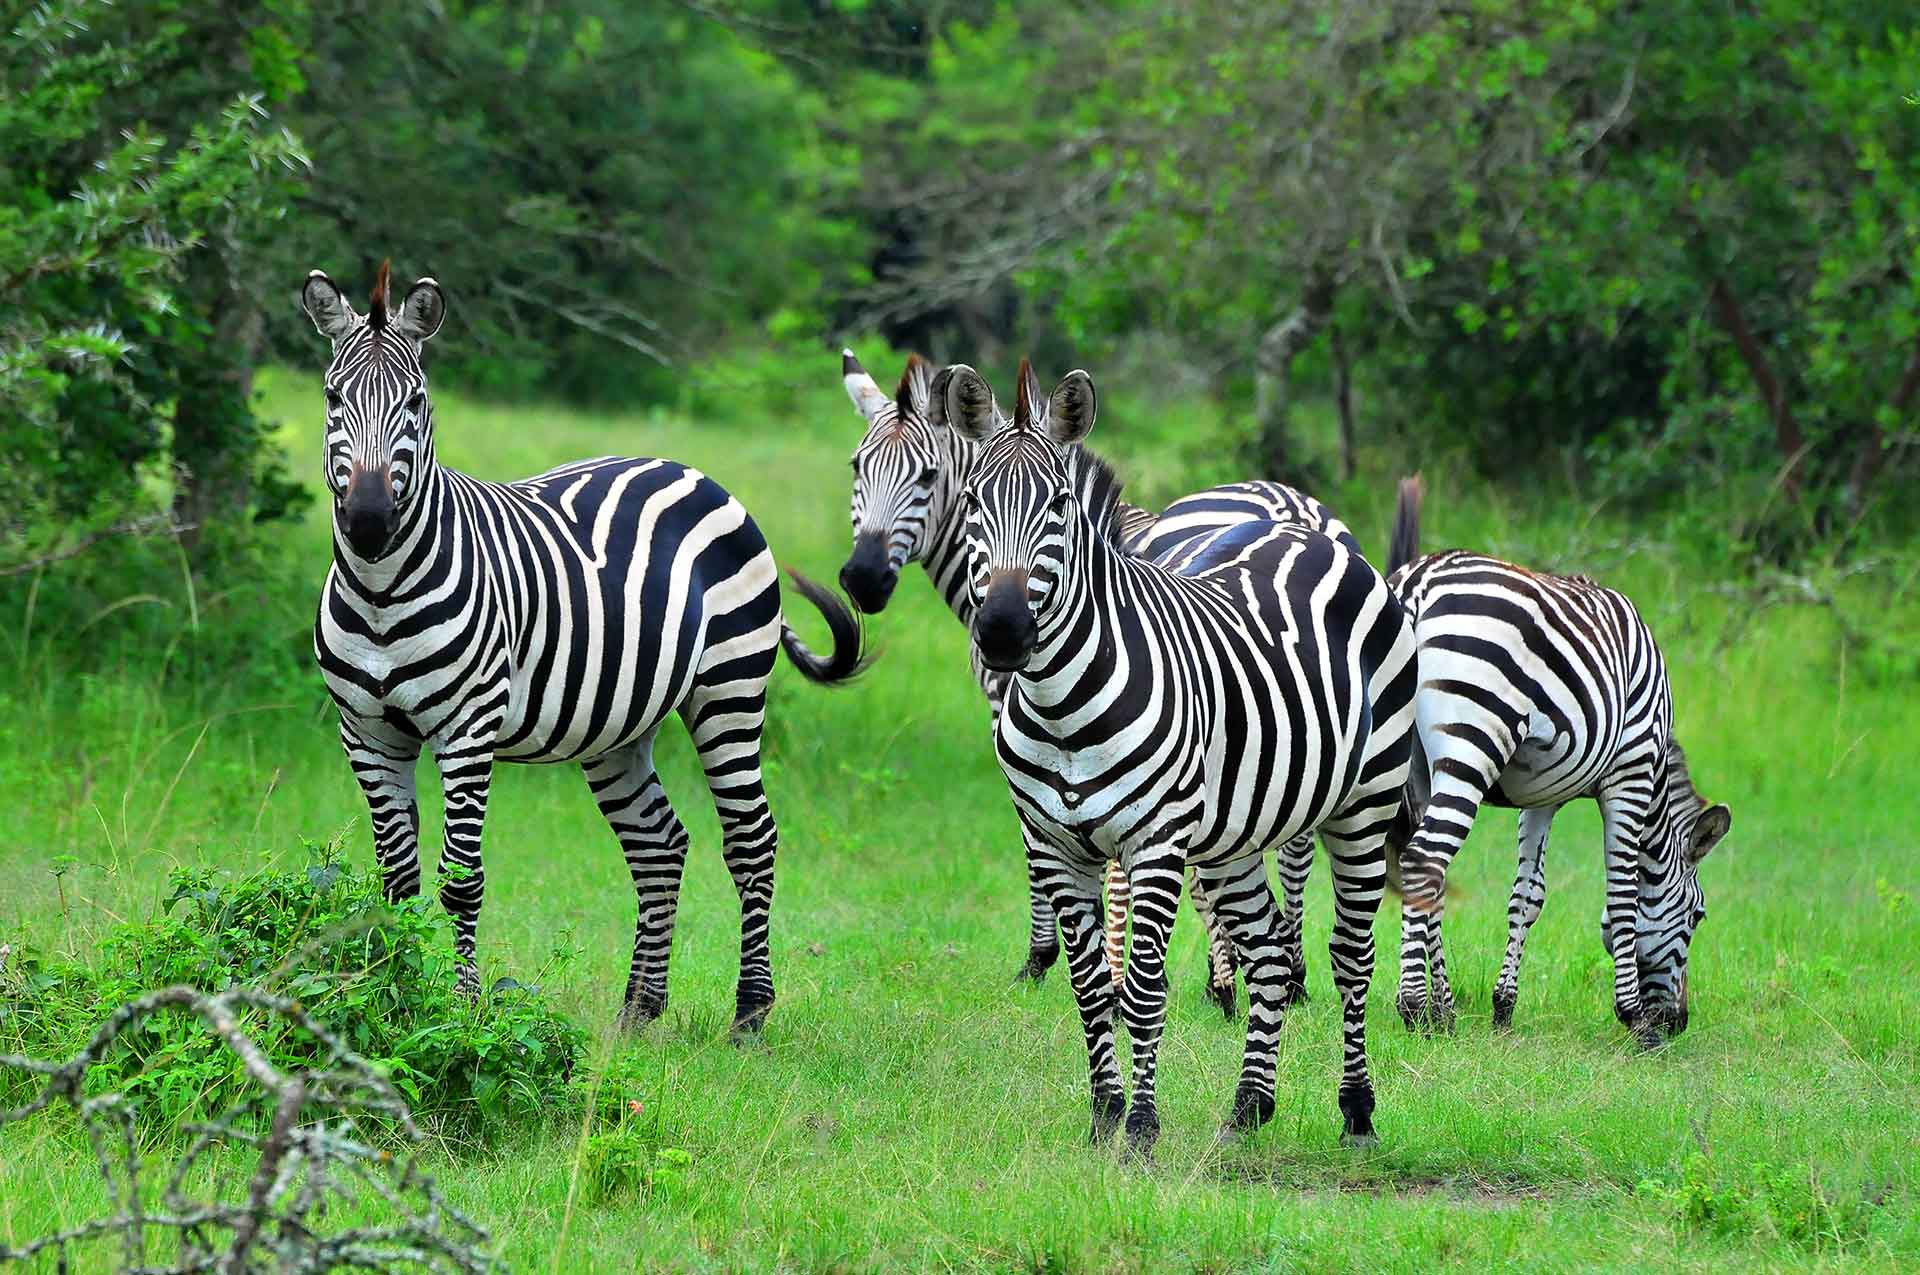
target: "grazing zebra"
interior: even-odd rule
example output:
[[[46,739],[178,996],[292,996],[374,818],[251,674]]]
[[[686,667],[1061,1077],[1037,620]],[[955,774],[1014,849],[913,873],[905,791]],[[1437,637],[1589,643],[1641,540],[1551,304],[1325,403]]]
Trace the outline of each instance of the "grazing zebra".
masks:
[[[342,743],[368,803],[387,897],[413,897],[420,887],[415,766],[423,747],[433,752],[443,784],[446,814],[440,898],[452,916],[461,988],[477,991],[476,930],[485,882],[480,841],[494,762],[578,762],[623,851],[638,894],[638,921],[621,1021],[638,1027],[664,1011],[673,922],[688,840],[656,776],[651,747],[664,717],[677,710],[688,729],[722,821],[725,861],[742,902],[741,959],[734,1023],[746,1031],[762,1024],[774,999],[768,933],[777,833],[762,784],[760,754],[766,687],[779,646],[810,681],[840,683],[861,669],[859,622],[842,602],[795,575],[796,588],[825,615],[834,638],[831,656],[813,654],[783,622],[776,568],[766,542],[745,509],[707,476],[670,460],[585,460],[515,483],[482,482],[437,463],[421,346],[441,327],[446,303],[435,280],[420,279],[393,308],[383,264],[365,317],[354,311],[328,276],[315,270],[303,286],[303,307],[334,348],[325,376],[327,484],[333,500],[334,552],[315,627],[315,654],[340,715]]]
[[[1411,627],[1382,578],[1361,556],[1327,536],[1292,525],[1253,520],[1206,532],[1170,567],[1130,552],[1116,523],[1120,488],[1110,468],[1079,447],[1095,420],[1095,388],[1085,372],[1072,372],[1047,399],[1023,361],[1011,423],[1001,418],[988,385],[971,367],[950,368],[934,391],[954,427],[984,446],[962,496],[968,579],[977,604],[970,631],[982,663],[1013,675],[995,740],[1023,830],[1031,871],[1059,916],[1089,1054],[1093,1139],[1104,1140],[1125,1119],[1129,1146],[1144,1154],[1159,1133],[1154,1083],[1166,1000],[1165,949],[1186,867],[1196,868],[1247,965],[1249,1010],[1245,1057],[1227,1128],[1252,1129],[1273,1115],[1276,1047],[1287,972],[1263,851],[1318,829],[1328,849],[1336,895],[1332,958],[1344,1020],[1340,1107],[1347,1141],[1371,1142],[1374,1099],[1365,1056],[1365,1001],[1374,958],[1371,924],[1384,887],[1384,840],[1399,808],[1408,768],[1415,673]],[[1102,962],[1098,874],[1109,858],[1126,865],[1133,889],[1133,938],[1127,977],[1117,997],[1133,1046],[1133,1099],[1128,1107],[1115,1052],[1115,991]]]
[[[1539,573],[1481,555],[1454,550],[1416,559],[1420,489],[1411,481],[1402,484],[1390,561],[1390,584],[1415,623],[1420,679],[1414,765],[1398,840],[1411,833],[1401,857],[1409,906],[1403,912],[1398,1007],[1410,1026],[1450,1027],[1455,1014],[1440,932],[1445,874],[1483,803],[1520,808],[1518,868],[1509,907],[1509,941],[1493,997],[1494,1023],[1510,1025],[1525,940],[1544,903],[1544,853],[1553,814],[1576,797],[1595,797],[1603,820],[1606,896],[1601,935],[1614,964],[1613,996],[1616,1015],[1647,1046],[1687,1024],[1687,963],[1691,939],[1705,912],[1697,865],[1731,828],[1730,811],[1698,794],[1673,731],[1669,676],[1654,638],[1628,598],[1585,577]]]
[[[842,351],[842,373],[846,390],[868,427],[852,458],[852,551],[838,578],[857,607],[871,615],[885,609],[906,563],[919,562],[958,620],[969,624],[974,604],[967,586],[957,495],[971,473],[979,448],[947,425],[929,394],[935,368],[917,355],[910,355],[896,392],[888,396],[849,350]],[[1358,546],[1345,526],[1316,500],[1281,484],[1258,482],[1217,487],[1180,499],[1160,516],[1124,502],[1118,507],[1122,534],[1150,557],[1174,553],[1184,542],[1227,523],[1259,519],[1297,522],[1340,539],[1357,553]],[[1208,994],[1230,1017],[1234,1011],[1234,965],[1230,939],[1195,881],[1194,900],[1209,932]],[[1056,923],[1042,891],[1030,885],[1029,952],[1019,976],[1039,980],[1058,957]],[[1281,855],[1281,876],[1290,905],[1286,921],[1292,976],[1289,999],[1305,999],[1298,920],[1300,895],[1311,856]],[[1108,874],[1107,936],[1109,965],[1117,981],[1123,972],[1127,893],[1125,874],[1116,862]],[[975,652],[972,667],[997,722],[1008,678],[982,666]]]

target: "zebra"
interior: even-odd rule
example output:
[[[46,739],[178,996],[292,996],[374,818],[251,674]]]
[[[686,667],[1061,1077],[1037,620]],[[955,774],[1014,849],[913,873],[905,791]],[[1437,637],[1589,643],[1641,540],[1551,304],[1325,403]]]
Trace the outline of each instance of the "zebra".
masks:
[[[439,897],[452,918],[460,989],[477,993],[476,935],[485,881],[480,842],[494,763],[577,761],[621,846],[636,889],[639,915],[620,1022],[637,1029],[665,1011],[672,931],[688,839],[655,774],[651,748],[664,717],[677,710],[688,729],[722,822],[725,859],[743,909],[735,1028],[757,1031],[775,1001],[768,934],[778,832],[763,789],[760,756],[766,692],[778,645],[809,681],[842,684],[864,667],[858,618],[837,597],[794,574],[795,588],[825,616],[834,641],[830,655],[813,653],[783,621],[777,572],[766,541],[745,509],[709,477],[674,461],[606,458],[576,462],[515,483],[482,482],[438,463],[422,347],[442,327],[447,303],[437,281],[423,277],[393,307],[384,263],[363,317],[318,269],[302,285],[303,307],[333,350],[324,378],[326,482],[333,502],[333,560],[319,604],[313,649],[340,720],[340,739],[367,802],[387,898],[410,898],[420,891],[415,764],[424,747],[433,753],[442,781],[446,814]]]
[[[1003,421],[986,380],[966,365],[949,368],[934,389],[948,420],[983,449],[961,494],[968,577],[976,605],[969,632],[983,664],[1013,676],[996,731],[996,750],[1020,820],[1031,872],[1059,916],[1088,1053],[1094,1142],[1104,1142],[1124,1121],[1129,1149],[1147,1156],[1159,1132],[1155,1074],[1166,1001],[1165,948],[1186,866],[1195,866],[1247,965],[1249,1011],[1243,1067],[1224,1133],[1251,1129],[1271,1119],[1285,964],[1263,851],[1318,829],[1328,849],[1336,895],[1332,961],[1343,1014],[1342,1139],[1373,1142],[1374,1097],[1365,1054],[1365,1001],[1375,955],[1371,927],[1385,880],[1383,847],[1407,781],[1415,674],[1411,626],[1377,570],[1338,541],[1295,525],[1249,520],[1204,533],[1173,567],[1131,553],[1117,524],[1120,485],[1109,467],[1079,447],[1095,421],[1093,380],[1076,370],[1044,397],[1023,360],[1012,419]],[[1115,989],[1103,970],[1097,872],[1109,858],[1126,865],[1133,889],[1133,940],[1127,977],[1116,998],[1133,1044],[1133,1102],[1125,1099],[1114,1042]]]
[[[1545,902],[1544,853],[1553,816],[1569,800],[1593,796],[1602,815],[1606,888],[1601,939],[1612,960],[1614,1013],[1643,1046],[1683,1031],[1688,1021],[1687,966],[1691,940],[1706,912],[1698,865],[1732,828],[1729,808],[1700,796],[1674,732],[1669,675],[1655,638],[1629,599],[1585,576],[1540,573],[1480,554],[1456,550],[1417,558],[1420,487],[1412,480],[1402,484],[1390,554],[1389,584],[1412,618],[1418,647],[1417,735],[1409,790],[1397,832],[1408,907],[1403,910],[1398,1007],[1409,1027],[1448,1029],[1455,1019],[1440,930],[1445,874],[1483,803],[1520,808],[1518,866],[1509,906],[1508,943],[1492,999],[1495,1026],[1511,1026],[1525,941]]]
[[[911,353],[895,393],[888,395],[849,349],[842,349],[842,376],[848,395],[868,426],[852,456],[852,549],[838,579],[857,608],[872,615],[884,610],[907,563],[918,562],[962,625],[971,621],[973,602],[967,583],[956,496],[973,469],[978,447],[947,425],[929,391],[937,368]],[[1124,502],[1119,507],[1122,535],[1149,556],[1169,555],[1194,536],[1228,522],[1258,519],[1297,523],[1322,531],[1359,552],[1350,530],[1320,502],[1282,483],[1250,482],[1217,487],[1180,499],[1160,515]],[[1209,941],[1208,995],[1230,1018],[1235,1012],[1234,965],[1230,939],[1192,878],[1195,906],[1207,926]],[[1292,960],[1289,1002],[1306,999],[1298,906],[1312,854],[1309,845],[1304,858],[1297,853],[1278,856],[1288,907],[1283,928]],[[1030,883],[1029,953],[1017,977],[1038,981],[1058,958],[1056,923],[1042,892]],[[1127,890],[1125,874],[1116,862],[1108,872],[1106,933],[1110,968],[1117,982],[1123,972]],[[984,667],[975,654],[971,667],[997,722],[1008,678]]]

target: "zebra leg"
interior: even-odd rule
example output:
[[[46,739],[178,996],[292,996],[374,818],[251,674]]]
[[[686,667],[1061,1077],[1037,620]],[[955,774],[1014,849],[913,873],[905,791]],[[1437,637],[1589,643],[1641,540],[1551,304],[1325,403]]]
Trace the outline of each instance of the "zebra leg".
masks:
[[[1525,809],[1520,813],[1518,844],[1518,867],[1509,906],[1509,938],[1503,963],[1492,997],[1493,1024],[1497,1028],[1510,1027],[1517,996],[1519,970],[1528,933],[1540,915],[1544,902],[1544,855],[1552,820],[1559,807]]]
[[[1659,1031],[1641,1004],[1637,955],[1637,906],[1639,871],[1639,834],[1649,796],[1644,778],[1635,788],[1603,790],[1599,798],[1603,827],[1606,894],[1603,931],[1614,967],[1614,1008],[1617,1019],[1630,1030],[1643,1048],[1656,1048],[1662,1040]]]
[[[1128,1149],[1141,1158],[1149,1157],[1160,1132],[1156,1093],[1158,1051],[1165,1023],[1168,988],[1165,952],[1179,902],[1183,863],[1180,849],[1163,847],[1135,852],[1130,867],[1133,932],[1130,960],[1119,1003],[1133,1049],[1132,1096],[1125,1121]]]
[[[1333,976],[1343,1018],[1343,1065],[1338,1100],[1343,1119],[1342,1142],[1353,1147],[1377,1143],[1372,1121],[1375,1102],[1366,1055],[1366,1003],[1375,963],[1373,923],[1386,885],[1384,835],[1399,795],[1387,792],[1384,804],[1360,810],[1348,810],[1320,831],[1330,862],[1334,896],[1334,917],[1330,948]]]
[[[652,758],[652,735],[628,746],[582,764],[585,775],[598,805],[620,843],[637,895],[636,931],[619,1026],[636,1031],[663,1014],[668,1002],[668,968],[680,887],[690,841],[659,782]]]
[[[1026,837],[1032,877],[1044,885],[1052,910],[1058,916],[1075,1000],[1082,1020],[1088,1054],[1091,1094],[1090,1141],[1097,1146],[1110,1138],[1121,1123],[1126,1111],[1125,1093],[1117,1063],[1114,1021],[1116,990],[1107,967],[1102,935],[1101,870],[1097,863],[1063,859],[1029,830]]]
[[[376,855],[382,872],[383,892],[389,904],[417,896],[420,890],[419,817],[415,772],[421,746],[419,742],[397,737],[373,739],[342,718],[341,737],[351,768],[368,805]]]
[[[1242,1070],[1222,1137],[1252,1131],[1271,1119],[1275,1109],[1274,1085],[1278,1037],[1286,1006],[1285,988],[1289,973],[1278,924],[1278,908],[1266,876],[1264,856],[1255,854],[1222,864],[1200,864],[1198,874],[1220,917],[1232,933],[1236,952],[1245,965],[1248,1002],[1247,1026]]]
[[[1304,891],[1313,862],[1313,841],[1311,833],[1303,833],[1281,847],[1276,857],[1282,892],[1281,938],[1287,954],[1290,978],[1287,988],[1289,1006],[1306,1003],[1309,999],[1306,987],[1304,951]]]
[[[480,989],[476,953],[477,926],[483,902],[485,873],[480,851],[493,761],[491,740],[479,747],[449,748],[436,754],[444,795],[444,845],[440,863],[440,899],[453,921],[457,971],[457,991],[476,996]]]
[[[1187,874],[1188,889],[1195,909],[1206,929],[1208,940],[1208,961],[1205,994],[1208,1000],[1217,1005],[1229,1022],[1238,1016],[1235,979],[1236,963],[1231,936],[1217,912],[1196,869],[1189,867]]]
[[[1106,874],[1105,950],[1111,976],[1117,987],[1124,982],[1127,972],[1127,941],[1130,891],[1127,871],[1117,859],[1109,862]]]
[[[1511,725],[1495,719],[1466,697],[1446,697],[1446,707],[1459,706],[1471,725],[1456,723],[1450,733],[1435,732],[1426,753],[1432,759],[1431,790],[1419,823],[1402,856],[1406,893],[1401,909],[1400,981],[1397,1001],[1401,1016],[1409,1028],[1449,1031],[1454,1023],[1454,1004],[1447,980],[1440,934],[1447,870],[1472,827],[1482,800],[1510,759],[1518,736]]]
[[[741,902],[741,956],[733,1028],[736,1033],[750,1034],[761,1030],[776,998],[770,956],[770,909],[774,890],[777,829],[764,789],[761,764],[766,679],[766,675],[696,688],[681,710],[713,796],[723,833],[723,855]]]
[[[1034,864],[1029,857],[1030,930],[1028,954],[1014,981],[1041,982],[1060,955],[1059,928],[1054,910],[1043,887],[1034,875]]]

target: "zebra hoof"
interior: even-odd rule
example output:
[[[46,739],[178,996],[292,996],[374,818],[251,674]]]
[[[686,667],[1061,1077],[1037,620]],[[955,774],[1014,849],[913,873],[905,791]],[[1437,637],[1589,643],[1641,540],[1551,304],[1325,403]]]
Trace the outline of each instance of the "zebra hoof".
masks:
[[[1060,948],[1056,945],[1048,948],[1031,948],[1025,962],[1017,972],[1013,981],[1017,983],[1024,982],[1038,983],[1044,980],[1046,974],[1057,961]]]
[[[628,999],[617,1020],[618,1026],[622,1031],[631,1033],[641,1031],[662,1015],[666,1007],[666,997],[642,994]]]
[[[1127,1151],[1131,1160],[1143,1165],[1152,1164],[1153,1150],[1160,1132],[1160,1123],[1154,1107],[1137,1105],[1127,1113],[1125,1125]]]
[[[755,1037],[763,1030],[773,1004],[773,998],[737,998],[736,1008],[731,1031],[736,1040]]]
[[[1357,1089],[1342,1089],[1339,1095],[1339,1104],[1343,1119],[1343,1128],[1340,1141],[1343,1146],[1354,1148],[1377,1146],[1379,1140],[1371,1122],[1375,1106],[1375,1096],[1370,1086]]]
[[[1276,1101],[1273,1093],[1262,1093],[1243,1083],[1236,1090],[1233,1107],[1228,1122],[1229,1127],[1241,1132],[1249,1133],[1265,1124],[1272,1119],[1276,1108]]]
[[[1501,1030],[1511,1030],[1513,1014],[1517,999],[1514,995],[1495,992],[1492,1003],[1492,1023],[1495,1028]]]
[[[1411,1032],[1422,1032],[1428,1013],[1428,1005],[1425,999],[1412,995],[1403,994],[1396,1000],[1396,1007],[1406,1028]]]
[[[1207,1000],[1217,1006],[1228,1021],[1235,1021],[1238,1017],[1237,988],[1232,982],[1217,985],[1210,982],[1206,986],[1205,995]]]
[[[1117,1093],[1108,1095],[1095,1095],[1092,1102],[1092,1116],[1089,1139],[1090,1145],[1101,1146],[1110,1140],[1121,1125],[1124,1117],[1126,1104],[1123,1096]]]
[[[1667,1043],[1667,1037],[1659,1022],[1651,1016],[1644,1015],[1635,1019],[1630,1028],[1636,1044],[1643,1051],[1651,1052],[1660,1048]]]

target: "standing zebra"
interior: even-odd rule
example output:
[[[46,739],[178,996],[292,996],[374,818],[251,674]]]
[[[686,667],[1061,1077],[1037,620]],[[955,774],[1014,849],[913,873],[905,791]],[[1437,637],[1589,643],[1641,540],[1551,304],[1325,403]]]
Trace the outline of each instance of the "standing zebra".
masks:
[[[1132,554],[1118,529],[1119,485],[1109,467],[1078,447],[1095,421],[1093,382],[1076,370],[1046,399],[1022,362],[1012,422],[1002,421],[987,383],[969,367],[950,368],[935,391],[955,427],[984,447],[962,496],[968,577],[977,605],[970,629],[982,663],[1013,675],[995,739],[1023,830],[1031,870],[1060,919],[1089,1056],[1093,1139],[1104,1140],[1124,1118],[1130,1147],[1146,1153],[1159,1133],[1154,1081],[1166,1000],[1165,949],[1186,866],[1196,868],[1248,967],[1247,1047],[1228,1128],[1253,1129],[1273,1115],[1276,1046],[1287,970],[1262,852],[1317,828],[1328,847],[1336,893],[1332,959],[1344,1020],[1340,1107],[1347,1141],[1371,1141],[1374,1099],[1365,1056],[1365,1001],[1374,958],[1371,925],[1385,882],[1383,846],[1407,777],[1414,677],[1412,630],[1381,576],[1361,557],[1327,536],[1293,525],[1255,521],[1219,528],[1189,546],[1176,569]],[[1102,962],[1099,870],[1111,858],[1126,866],[1133,888],[1133,940],[1127,977],[1117,999],[1133,1044],[1133,1104],[1127,1106],[1115,1049],[1115,991]]]
[[[734,1024],[757,1030],[774,1001],[768,937],[777,833],[762,784],[760,753],[766,687],[779,646],[810,681],[840,683],[861,669],[859,623],[842,602],[795,575],[796,588],[825,615],[835,640],[830,657],[813,654],[783,622],[776,569],[766,542],[744,508],[708,477],[669,460],[584,460],[517,483],[484,482],[437,464],[421,347],[442,325],[446,302],[434,279],[418,280],[394,309],[383,264],[364,318],[317,269],[304,283],[303,307],[334,349],[325,375],[327,484],[333,500],[334,552],[315,627],[315,654],[340,716],[342,743],[368,803],[387,897],[413,897],[420,888],[415,764],[424,746],[434,753],[447,807],[440,898],[453,918],[460,987],[477,991],[476,932],[484,885],[480,840],[494,762],[578,762],[621,845],[639,897],[636,933],[621,1021],[637,1028],[665,1010],[672,929],[688,839],[656,777],[651,746],[664,717],[678,710],[689,731],[723,824],[725,860],[742,902],[741,959]]]
[[[971,474],[980,448],[948,425],[929,391],[936,370],[918,355],[910,355],[895,394],[887,395],[849,350],[842,351],[842,376],[849,395],[868,427],[852,458],[852,551],[838,578],[857,607],[871,615],[884,609],[906,564],[918,561],[960,622],[970,624],[974,605],[968,586],[957,496]],[[1252,482],[1213,488],[1178,500],[1160,517],[1123,501],[1118,508],[1122,534],[1148,556],[1169,555],[1202,533],[1229,523],[1259,519],[1297,523],[1327,533],[1358,553],[1358,546],[1344,524],[1314,498],[1278,483]],[[1195,881],[1194,902],[1209,931],[1208,994],[1230,1017],[1234,1011],[1234,966],[1230,939]],[[1283,928],[1291,955],[1289,1001],[1305,999],[1298,903],[1311,857],[1310,844],[1304,852],[1280,855],[1281,877],[1290,905]],[[1029,952],[1019,976],[1038,980],[1058,957],[1056,922],[1042,891],[1030,881]],[[1107,951],[1116,982],[1123,972],[1127,890],[1125,874],[1116,862],[1107,876]],[[975,651],[971,665],[997,722],[1009,678],[982,665]]]
[[[1444,876],[1483,803],[1520,808],[1518,868],[1509,907],[1509,939],[1492,1001],[1495,1026],[1511,1024],[1525,939],[1544,903],[1544,853],[1553,814],[1577,797],[1595,797],[1603,820],[1606,896],[1601,935],[1614,964],[1614,1012],[1644,1046],[1684,1030],[1687,1020],[1687,963],[1691,939],[1705,912],[1697,865],[1731,828],[1730,811],[1698,794],[1673,731],[1667,667],[1649,630],[1628,598],[1585,577],[1539,573],[1478,554],[1450,551],[1417,559],[1419,485],[1403,482],[1390,555],[1390,584],[1414,621],[1420,674],[1415,755],[1400,835],[1411,832],[1402,860],[1409,906],[1403,910],[1398,1007],[1410,1026],[1450,1027],[1455,1014],[1440,935]]]

